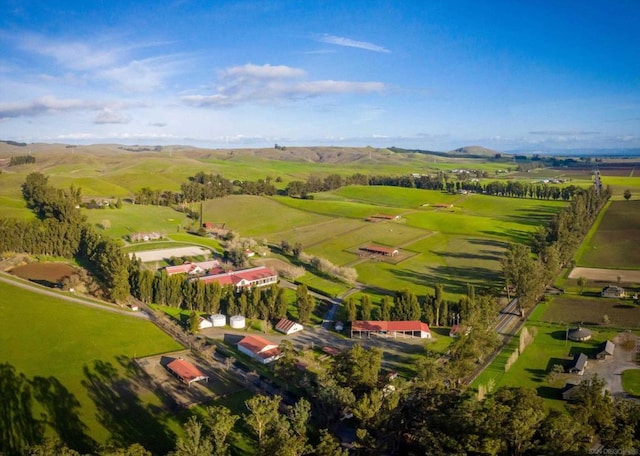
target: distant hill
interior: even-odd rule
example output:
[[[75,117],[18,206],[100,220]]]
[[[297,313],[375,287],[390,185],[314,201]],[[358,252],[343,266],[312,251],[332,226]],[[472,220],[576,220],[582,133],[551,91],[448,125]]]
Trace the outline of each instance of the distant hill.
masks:
[[[447,152],[448,155],[453,156],[461,156],[477,158],[482,158],[493,157],[497,154],[505,155],[504,153],[494,150],[479,146],[467,146],[456,149],[452,151]]]
[[[406,149],[394,147],[388,149],[398,153],[418,153],[422,154],[448,158],[477,158],[482,159],[493,158],[497,154],[501,154],[502,156],[509,155],[501,152],[479,146],[466,146],[447,152],[413,149]]]

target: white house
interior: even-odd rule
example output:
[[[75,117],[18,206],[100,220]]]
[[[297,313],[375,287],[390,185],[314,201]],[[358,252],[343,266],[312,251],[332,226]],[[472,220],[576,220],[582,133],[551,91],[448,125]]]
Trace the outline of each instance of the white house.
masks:
[[[282,354],[277,344],[272,343],[261,337],[253,335],[245,337],[238,342],[238,350],[243,353],[255,359],[263,364],[267,364],[280,358]]]
[[[276,330],[285,334],[288,335],[301,331],[304,329],[301,324],[287,319],[283,318],[278,321],[275,327]]]

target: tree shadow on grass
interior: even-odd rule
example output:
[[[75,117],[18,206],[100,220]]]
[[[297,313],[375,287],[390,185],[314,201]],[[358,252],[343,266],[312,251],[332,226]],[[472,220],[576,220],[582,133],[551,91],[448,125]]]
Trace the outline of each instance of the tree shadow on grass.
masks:
[[[418,273],[410,270],[402,269],[395,269],[391,271],[397,277],[411,282],[417,285],[432,288],[436,284],[441,283],[445,291],[449,293],[463,295],[467,293],[467,283],[479,286],[489,286],[498,282],[500,273],[486,268],[476,267],[467,267],[439,266],[429,270],[424,273]]]
[[[24,374],[18,374],[13,365],[4,362],[0,367],[0,454],[9,455],[20,455],[27,446],[41,442],[44,435],[44,427],[41,421],[35,418],[32,413],[33,407],[33,400],[31,386]]]
[[[89,453],[97,443],[86,434],[87,427],[78,417],[79,410],[81,405],[75,396],[56,378],[51,377],[35,377],[31,382],[34,391],[34,395],[37,400],[45,409],[47,422],[57,433],[60,439],[68,446],[82,453]]]
[[[84,366],[84,372],[86,379],[82,382],[96,406],[98,420],[110,433],[111,437],[109,443],[117,447],[127,447],[134,443],[139,443],[155,454],[165,454],[174,447],[175,435],[160,421],[165,412],[161,407],[142,403],[138,395],[138,388],[134,381],[121,376],[117,369],[110,363],[96,359],[92,366]]]
[[[543,398],[548,399],[555,399],[557,400],[562,399],[562,389],[549,386],[541,386],[536,388],[537,395]]]

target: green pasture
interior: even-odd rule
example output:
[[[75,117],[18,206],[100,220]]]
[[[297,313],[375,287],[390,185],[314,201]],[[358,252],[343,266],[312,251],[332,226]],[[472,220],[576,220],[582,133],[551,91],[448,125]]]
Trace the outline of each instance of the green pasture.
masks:
[[[296,280],[297,283],[301,283],[307,285],[308,288],[320,291],[328,296],[336,297],[349,290],[350,287],[347,284],[325,278],[310,272],[308,272]]]
[[[177,233],[182,226],[190,224],[191,220],[183,214],[165,206],[137,205],[124,203],[120,209],[111,208],[99,209],[84,209],[83,214],[87,216],[87,221],[92,225],[102,225],[104,221],[108,221],[110,226],[108,229],[99,229],[97,230],[111,237],[124,237],[132,233],[145,232],[158,232],[167,235]]]
[[[443,283],[446,299],[456,300],[460,294],[466,293],[466,283],[473,284],[479,289],[499,286],[501,282],[501,272],[499,260],[506,245],[502,242],[489,239],[461,236],[454,236],[438,233],[407,246],[406,248],[420,254],[394,265],[383,261],[362,263],[356,266],[360,281],[372,286],[392,290],[408,289],[419,295],[433,294],[434,284]]]
[[[623,194],[627,189],[631,191],[633,200],[640,199],[640,173],[637,167],[633,177],[615,176],[606,176],[602,177],[602,181],[605,186],[610,186],[612,193],[612,200],[624,200]]]
[[[439,232],[449,235],[458,235],[498,239],[502,241],[527,243],[531,234],[537,228],[527,220],[517,221],[502,220],[499,216],[491,217],[485,217],[469,215],[454,207],[453,209],[444,209],[428,212],[417,212],[406,215],[407,224],[421,229]]]
[[[464,214],[484,217],[497,218],[508,221],[519,222],[529,225],[539,225],[543,224],[567,205],[564,201],[543,200],[523,198],[514,198],[474,194],[470,194],[453,206],[454,208],[462,210]]]
[[[407,208],[419,208],[426,204],[452,204],[460,199],[460,195],[455,195],[449,194],[439,191],[397,187],[377,186],[348,186],[337,189],[334,194],[347,200],[351,200],[381,206]]]
[[[310,225],[328,221],[327,217],[288,207],[284,204],[280,204],[281,200],[277,198],[269,198],[245,195],[235,195],[208,201],[203,204],[203,220],[214,223],[225,224],[225,228],[239,232],[242,237],[256,237],[260,238],[280,232],[289,230],[293,227]]]
[[[318,198],[313,200],[285,197],[281,197],[279,200],[283,205],[303,211],[311,213],[334,217],[365,219],[373,215],[381,213],[392,215],[399,215],[402,211],[397,208],[381,206],[377,206],[373,204],[350,201],[339,201],[332,198],[325,200],[323,193],[318,193]]]
[[[622,384],[625,391],[630,394],[636,397],[640,397],[640,369],[630,369],[622,372]]]
[[[580,247],[576,256],[576,262],[577,266],[628,269],[640,269],[640,250],[638,246],[640,239],[640,200],[623,201],[610,201],[605,213],[600,215],[598,220],[594,225]]]
[[[47,400],[38,401],[33,414],[47,413],[50,427],[64,433],[69,445],[87,452],[92,442],[105,443],[108,438],[126,445],[138,441],[157,452],[165,452],[172,447],[174,435],[180,426],[173,415],[164,409],[161,398],[148,391],[140,398],[137,384],[143,379],[131,365],[131,358],[178,350],[183,348],[149,322],[141,319],[116,314],[49,297],[0,282],[0,344],[3,348],[1,362],[8,363],[32,382],[48,386],[50,392]]]
[[[268,241],[275,244],[279,244],[283,240],[287,240],[292,246],[299,243],[305,248],[324,242],[328,239],[339,238],[345,234],[362,229],[364,225],[368,223],[362,220],[353,219],[331,218],[321,222],[303,226],[297,226],[291,227],[287,230],[266,235]]]
[[[411,244],[422,238],[429,236],[430,232],[414,228],[398,222],[363,222],[359,228],[344,233],[340,236],[328,238],[325,242],[318,243],[309,248],[305,248],[306,252],[313,255],[324,256],[336,264],[343,265],[360,259],[359,248],[366,244],[373,244],[394,247]]]

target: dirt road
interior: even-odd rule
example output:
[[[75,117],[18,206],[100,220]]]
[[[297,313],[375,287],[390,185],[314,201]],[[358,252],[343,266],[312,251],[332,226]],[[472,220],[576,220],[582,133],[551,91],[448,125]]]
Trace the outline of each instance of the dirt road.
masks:
[[[110,312],[137,318],[148,319],[148,314],[141,312],[135,312],[118,307],[114,304],[108,303],[100,304],[87,299],[75,296],[67,292],[52,290],[15,277],[0,271],[0,281],[21,288],[37,293],[90,307]]]

